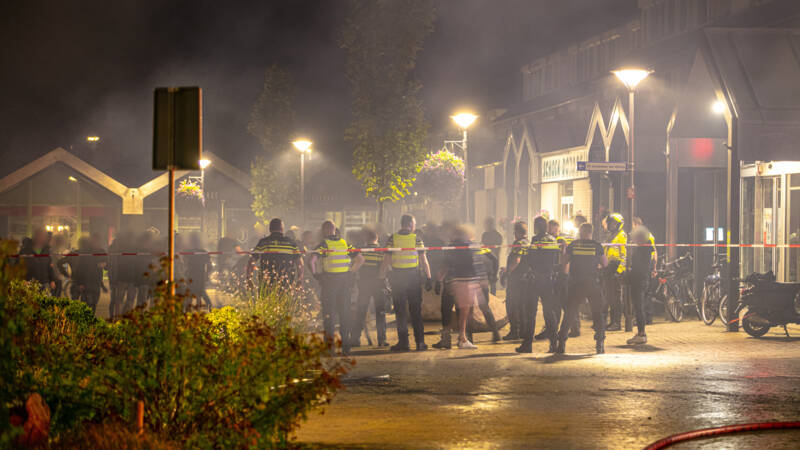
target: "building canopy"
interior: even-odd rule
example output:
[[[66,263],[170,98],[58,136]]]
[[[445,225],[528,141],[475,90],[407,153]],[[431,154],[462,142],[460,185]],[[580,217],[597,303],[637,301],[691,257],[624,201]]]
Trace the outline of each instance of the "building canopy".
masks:
[[[800,29],[754,29],[710,28],[705,31],[708,45],[704,52],[708,65],[714,71],[723,94],[738,121],[738,138],[739,156],[742,161],[769,160],[800,160]]]

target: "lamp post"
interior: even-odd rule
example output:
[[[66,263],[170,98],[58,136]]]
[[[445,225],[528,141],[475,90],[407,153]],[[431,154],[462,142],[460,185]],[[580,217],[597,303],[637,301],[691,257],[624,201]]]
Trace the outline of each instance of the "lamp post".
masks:
[[[78,240],[81,238],[82,230],[82,215],[80,199],[80,183],[78,179],[74,176],[69,176],[68,179],[70,182],[75,183],[76,189],[76,238],[75,244],[77,249]]]
[[[459,126],[462,131],[462,141],[446,141],[446,143],[452,143],[460,146],[464,153],[465,177],[464,189],[465,203],[465,222],[469,222],[470,218],[469,176],[467,129],[474,123],[478,116],[468,112],[462,112],[451,116],[451,119]]]
[[[637,68],[625,68],[611,72],[629,89],[629,119],[630,129],[629,152],[628,162],[630,166],[630,183],[628,196],[630,197],[630,209],[629,226],[633,227],[633,219],[635,216],[635,202],[636,198],[635,179],[635,112],[634,108],[635,102],[635,91],[640,82],[650,75],[653,71]]]
[[[304,175],[305,155],[311,151],[312,142],[306,139],[299,139],[292,142],[292,143],[296,150],[300,152],[301,157],[300,172],[300,202],[301,226],[305,227],[305,215],[304,192]]]
[[[199,165],[201,170],[200,183],[201,187],[201,191],[203,195],[203,204],[205,204],[205,193],[204,176],[204,172],[207,167],[211,164],[211,161],[207,159],[200,159],[199,161]]]

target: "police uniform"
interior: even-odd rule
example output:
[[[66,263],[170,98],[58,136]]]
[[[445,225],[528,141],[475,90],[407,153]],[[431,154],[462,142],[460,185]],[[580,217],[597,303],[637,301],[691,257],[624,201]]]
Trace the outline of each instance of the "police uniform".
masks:
[[[578,313],[579,308],[587,298],[592,309],[593,326],[595,330],[595,339],[601,346],[605,336],[604,302],[601,288],[598,279],[604,250],[601,244],[593,240],[577,239],[567,246],[566,253],[569,263],[568,288],[568,299],[566,311],[558,333],[559,347],[567,340],[570,327]],[[564,347],[560,347],[562,352]]]
[[[499,265],[497,258],[492,250],[488,248],[482,248],[475,251],[476,255],[480,256],[480,264],[482,267],[481,274],[481,278],[487,281],[481,284],[481,288],[484,300],[484,303],[479,301],[478,306],[482,313],[488,327],[492,333],[493,342],[497,342],[501,340],[493,312],[489,306],[490,292],[492,282],[496,279],[496,275],[498,271]],[[468,328],[468,340],[473,343],[472,330]]]
[[[398,338],[397,349],[407,349],[409,345],[408,327],[409,315],[414,334],[414,338],[418,349],[424,348],[424,327],[421,310],[422,300],[422,284],[420,276],[419,257],[425,251],[413,249],[425,247],[421,237],[415,233],[407,230],[401,230],[389,237],[386,247],[404,248],[413,250],[392,251],[390,256],[392,270],[389,275],[395,313]]]
[[[301,253],[295,241],[286,237],[282,232],[272,232],[269,236],[262,238],[257,244],[253,251],[254,253],[253,258],[257,260],[259,275],[259,281],[263,283],[271,283],[276,282],[286,286],[292,285],[296,280],[297,273],[301,258]]]
[[[547,332],[547,337],[554,345],[557,326],[554,310],[554,275],[558,262],[560,251],[556,238],[547,233],[541,233],[531,238],[530,245],[525,260],[530,272],[531,280],[528,285],[530,291],[522,298],[522,311],[521,328],[523,341],[521,349],[530,349],[534,338],[535,325],[538,303],[541,299],[544,319]]]
[[[618,220],[619,228],[614,233],[609,245],[606,248],[606,255],[608,259],[608,265],[609,269],[606,273],[604,279],[605,296],[609,306],[610,324],[616,327],[620,326],[623,309],[623,296],[621,278],[624,273],[626,268],[627,248],[627,236],[623,229],[621,216],[614,214],[611,216],[619,216]]]
[[[364,262],[359,270],[357,310],[355,324],[352,331],[353,341],[360,340],[361,331],[365,328],[366,318],[370,301],[374,304],[378,345],[383,346],[386,342],[386,301],[384,292],[386,288],[385,280],[380,278],[380,266],[384,257],[384,253],[375,251],[362,251]],[[378,244],[366,244],[365,248],[376,248]]]
[[[509,338],[515,338],[520,337],[522,309],[522,297],[525,291],[524,280],[527,265],[522,262],[527,253],[529,244],[527,237],[523,237],[514,241],[508,255],[506,267],[510,267],[511,263],[515,258],[521,259],[515,269],[507,274],[506,308],[507,314],[510,324],[510,329]]]
[[[563,272],[564,266],[563,258],[566,247],[574,240],[570,237],[560,235],[556,237],[561,253],[555,279],[555,294],[556,300],[554,303],[554,313],[556,317],[556,324],[560,323],[563,314],[565,314],[568,301],[567,293],[568,279],[567,274]],[[571,326],[570,330],[575,336],[580,335],[580,314],[578,314],[574,322]]]
[[[352,320],[351,316],[349,290],[351,277],[349,276],[351,260],[356,254],[349,251],[353,248],[343,238],[332,235],[326,237],[315,249],[322,262],[322,272],[320,276],[320,283],[321,287],[320,298],[322,306],[323,325],[327,339],[332,339],[334,335],[334,315],[338,315],[340,333],[343,344],[343,350],[346,354],[350,349],[351,325]]]

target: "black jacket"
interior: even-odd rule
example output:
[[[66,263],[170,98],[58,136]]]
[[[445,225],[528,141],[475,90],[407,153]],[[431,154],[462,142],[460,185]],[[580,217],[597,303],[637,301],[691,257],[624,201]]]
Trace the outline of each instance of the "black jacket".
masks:
[[[21,257],[22,263],[26,269],[26,280],[35,280],[46,286],[57,279],[55,273],[50,257]],[[20,255],[49,255],[51,251],[50,246],[45,246],[39,253],[35,252],[31,240],[26,240],[20,250]]]

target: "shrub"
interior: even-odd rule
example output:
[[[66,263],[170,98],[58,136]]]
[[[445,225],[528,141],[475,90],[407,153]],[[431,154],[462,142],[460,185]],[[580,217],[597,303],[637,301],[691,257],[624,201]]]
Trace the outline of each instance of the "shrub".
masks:
[[[3,425],[0,443],[7,447],[16,431],[8,427],[8,410],[20,407],[31,392],[40,393],[51,410],[50,438],[52,446],[69,446],[69,442],[83,442],[80,446],[104,448],[98,441],[114,441],[112,429],[119,429],[121,443],[129,443],[124,427],[134,421],[136,403],[141,400],[145,405],[144,423],[146,434],[154,439],[153,445],[132,448],[166,448],[174,443],[193,448],[285,446],[292,431],[311,409],[330,400],[340,386],[339,379],[349,366],[347,361],[325,359],[331,349],[321,337],[304,331],[303,321],[281,315],[297,311],[297,301],[288,293],[269,291],[240,310],[226,307],[211,314],[183,311],[183,297],[169,294],[166,285],[158,286],[155,305],[149,310],[137,309],[111,325],[97,319],[83,303],[49,297],[28,283],[4,279],[0,291],[0,339],[9,346],[3,348],[2,375]]]

